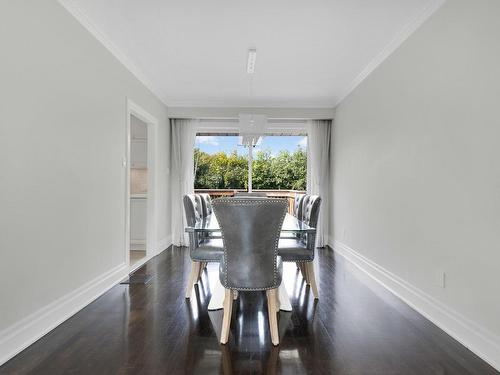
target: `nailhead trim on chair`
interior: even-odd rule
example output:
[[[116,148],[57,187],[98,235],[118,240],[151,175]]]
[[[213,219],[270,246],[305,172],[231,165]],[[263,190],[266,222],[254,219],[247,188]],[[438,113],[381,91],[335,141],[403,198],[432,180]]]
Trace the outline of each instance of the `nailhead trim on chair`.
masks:
[[[285,201],[281,199],[250,200],[243,198],[239,201],[233,199],[229,200],[229,199],[220,198],[216,200],[216,202],[227,203],[231,203],[235,205],[248,206],[252,206],[264,204],[272,202],[275,203],[279,203]],[[276,284],[277,273],[277,267],[278,247],[280,234],[279,232],[275,240],[274,257],[273,274],[273,278],[274,284]],[[225,245],[224,232],[222,228],[222,224],[220,222],[219,224],[221,231],[223,243],[224,258],[225,276],[225,283],[224,287],[226,287],[228,283],[227,260],[227,250]],[[277,288],[277,285],[274,285],[261,288],[243,288],[245,287],[237,288],[233,287],[232,290],[252,291],[256,291],[267,290]],[[284,220],[286,216],[286,209],[281,218],[279,227],[281,228]],[[216,204],[213,205],[213,210],[217,216],[216,208]]]

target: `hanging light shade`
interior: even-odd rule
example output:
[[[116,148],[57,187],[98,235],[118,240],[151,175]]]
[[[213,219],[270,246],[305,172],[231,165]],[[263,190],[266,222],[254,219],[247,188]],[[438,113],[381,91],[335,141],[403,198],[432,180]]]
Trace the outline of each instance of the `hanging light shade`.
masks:
[[[265,134],[265,130],[267,125],[267,116],[258,114],[239,114],[239,121],[240,145],[245,146],[254,146],[259,144],[263,135]]]

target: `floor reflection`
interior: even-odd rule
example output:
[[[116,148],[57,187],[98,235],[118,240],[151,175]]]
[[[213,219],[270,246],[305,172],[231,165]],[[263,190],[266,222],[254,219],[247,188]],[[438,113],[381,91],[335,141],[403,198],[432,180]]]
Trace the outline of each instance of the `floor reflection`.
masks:
[[[271,346],[265,293],[242,293],[235,303],[229,343],[222,347],[219,342],[223,311],[207,311],[212,289],[218,276],[217,264],[210,265],[189,301],[184,298],[191,262],[188,249],[170,248],[151,260],[138,271],[154,275],[153,280],[145,285],[117,285],[0,368],[0,374],[34,374],[38,375],[81,374],[307,374],[455,374],[459,373],[493,375],[496,371],[387,291],[328,250],[318,250],[315,262],[321,299],[315,301],[294,264],[285,264],[283,281],[291,298],[292,312],[279,312],[280,346]]]
[[[219,373],[228,374],[251,373],[263,373],[270,374],[283,373],[283,369],[290,369],[297,373],[306,372],[302,363],[302,357],[310,355],[309,351],[304,351],[304,341],[313,334],[315,313],[317,304],[294,264],[284,266],[286,274],[283,280],[290,295],[293,308],[292,312],[279,311],[279,321],[280,345],[276,347],[271,344],[267,313],[267,303],[265,292],[240,292],[238,299],[233,305],[233,315],[229,342],[225,345],[219,345],[223,314],[223,310],[207,311],[210,298],[209,285],[214,285],[219,270],[211,264],[195,288],[195,292],[190,300],[185,300],[189,318],[190,332],[185,354],[190,359],[190,373]]]

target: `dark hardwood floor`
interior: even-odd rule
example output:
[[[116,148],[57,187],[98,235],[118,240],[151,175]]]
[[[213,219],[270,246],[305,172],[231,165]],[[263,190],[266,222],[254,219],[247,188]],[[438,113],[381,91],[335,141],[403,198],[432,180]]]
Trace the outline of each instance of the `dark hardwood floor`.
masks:
[[[117,285],[98,299],[0,368],[0,374],[258,374],[482,374],[499,374],[494,369],[391,294],[365,276],[329,249],[319,250],[316,262],[321,300],[314,302],[311,293],[293,264],[286,264],[284,281],[292,299],[293,313],[280,312],[279,323],[281,342],[280,347],[273,347],[270,342],[265,299],[263,293],[240,293],[239,301],[235,303],[229,343],[225,347],[218,344],[222,311],[207,312],[210,290],[217,276],[217,265],[210,265],[193,299],[184,300],[184,290],[190,265],[187,250],[171,248],[149,262],[137,272],[154,274],[153,279],[146,285]]]

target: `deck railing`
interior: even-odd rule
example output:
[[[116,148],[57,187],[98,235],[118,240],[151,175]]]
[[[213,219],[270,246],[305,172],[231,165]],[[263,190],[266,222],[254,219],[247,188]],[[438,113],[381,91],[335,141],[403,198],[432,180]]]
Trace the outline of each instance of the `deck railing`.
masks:
[[[257,190],[253,189],[253,192],[261,192],[266,193],[267,197],[286,198],[288,201],[288,211],[291,215],[293,212],[294,200],[296,195],[301,194],[305,194],[305,191],[295,190]],[[211,197],[213,199],[221,197],[229,197],[234,196],[235,192],[246,192],[246,189],[195,189],[195,193],[208,193]]]

